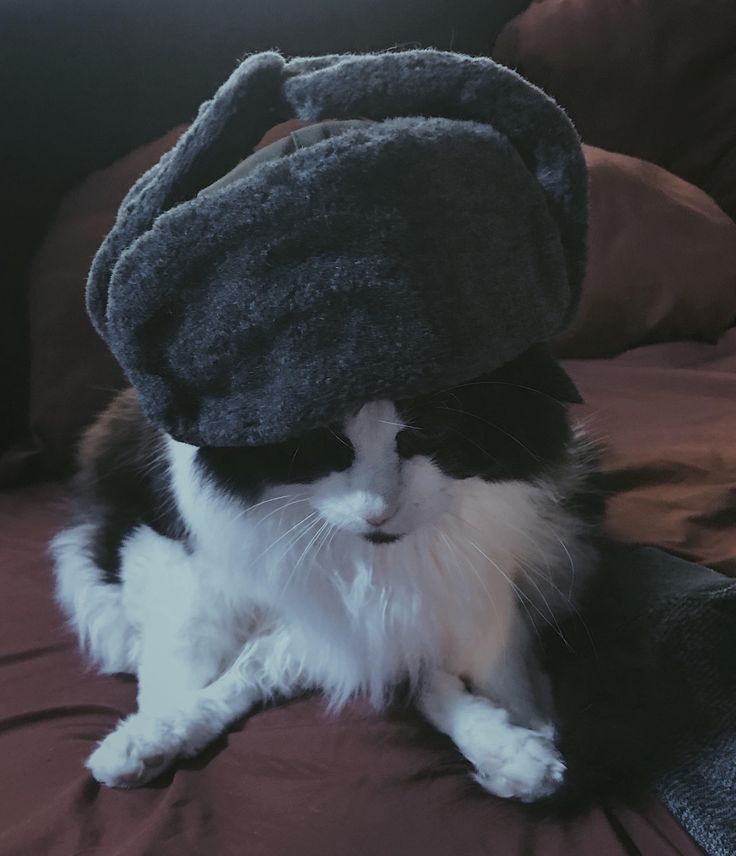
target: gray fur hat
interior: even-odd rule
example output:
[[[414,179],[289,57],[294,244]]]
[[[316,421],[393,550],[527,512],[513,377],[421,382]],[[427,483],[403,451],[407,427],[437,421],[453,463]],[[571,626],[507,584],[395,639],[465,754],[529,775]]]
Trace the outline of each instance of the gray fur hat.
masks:
[[[328,56],[287,61],[275,52],[250,56],[235,71],[172,149],[132,187],[92,264],[87,293],[89,315],[138,392],[145,413],[177,439],[198,445],[231,446],[275,443],[342,417],[370,400],[412,396],[459,383],[496,368],[561,330],[575,311],[584,270],[587,198],[586,173],[578,137],[564,113],[542,92],[511,71],[487,59],[433,51],[416,50],[375,55]],[[241,164],[269,128],[292,117],[311,122],[339,120],[335,126]]]

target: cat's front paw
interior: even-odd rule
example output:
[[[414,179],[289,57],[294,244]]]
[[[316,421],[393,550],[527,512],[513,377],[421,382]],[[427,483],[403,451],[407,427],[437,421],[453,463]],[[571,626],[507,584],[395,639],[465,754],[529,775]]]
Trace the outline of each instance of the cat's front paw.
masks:
[[[533,802],[552,795],[563,782],[566,766],[548,731],[535,731],[519,727],[510,727],[500,740],[498,733],[488,736],[478,735],[471,759],[476,769],[475,779],[486,790],[499,797],[518,799],[523,802]]]
[[[85,764],[97,781],[110,787],[123,788],[132,788],[141,786],[156,778],[175,761],[179,753],[179,748],[168,729],[154,719],[135,714],[121,722],[115,730],[102,740]]]

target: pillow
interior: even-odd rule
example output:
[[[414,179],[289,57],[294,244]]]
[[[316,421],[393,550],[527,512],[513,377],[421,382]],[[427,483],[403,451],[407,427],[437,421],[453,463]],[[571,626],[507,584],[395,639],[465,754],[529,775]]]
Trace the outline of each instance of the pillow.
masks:
[[[640,160],[584,145],[590,180],[590,225],[588,267],[576,319],[554,343],[558,357],[602,357],[617,354],[640,344],[682,340],[715,341],[736,317],[736,224],[701,190],[661,168]]]
[[[88,269],[99,244],[114,223],[119,204],[134,181],[174,144],[185,128],[180,127],[151,143],[137,149],[111,166],[92,174],[64,199],[32,264],[28,286],[30,341],[29,419],[33,438],[41,452],[42,466],[52,474],[63,474],[72,463],[75,444],[81,431],[107,403],[115,392],[127,385],[120,368],[94,329],[85,311],[84,290]]]
[[[652,161],[706,190],[732,218],[736,216],[736,4],[731,0],[626,0],[537,0],[504,27],[496,41],[493,56],[541,86],[567,110],[585,142]]]

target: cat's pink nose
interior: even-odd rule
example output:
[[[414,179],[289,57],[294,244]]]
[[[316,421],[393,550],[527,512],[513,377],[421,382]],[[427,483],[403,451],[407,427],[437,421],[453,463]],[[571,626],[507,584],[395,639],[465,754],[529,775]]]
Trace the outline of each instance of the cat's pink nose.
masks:
[[[384,524],[392,517],[392,513],[389,511],[384,511],[384,512],[368,514],[364,516],[365,521],[372,526],[378,527]]]

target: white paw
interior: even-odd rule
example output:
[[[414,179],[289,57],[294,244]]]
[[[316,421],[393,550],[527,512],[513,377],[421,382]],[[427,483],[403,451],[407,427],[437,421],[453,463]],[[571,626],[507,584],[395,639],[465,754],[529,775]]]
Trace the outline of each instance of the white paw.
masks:
[[[143,785],[155,778],[174,762],[179,754],[179,748],[169,729],[160,721],[134,714],[120,723],[116,729],[105,738],[87,760],[85,765],[97,781],[110,787],[131,788]]]
[[[554,729],[548,725],[539,730],[532,730],[507,724],[500,729],[496,723],[484,730],[480,720],[473,732],[464,734],[463,747],[466,755],[476,768],[475,780],[486,790],[499,797],[518,799],[523,802],[532,802],[549,796],[557,790],[563,781],[566,766],[554,743]]]

